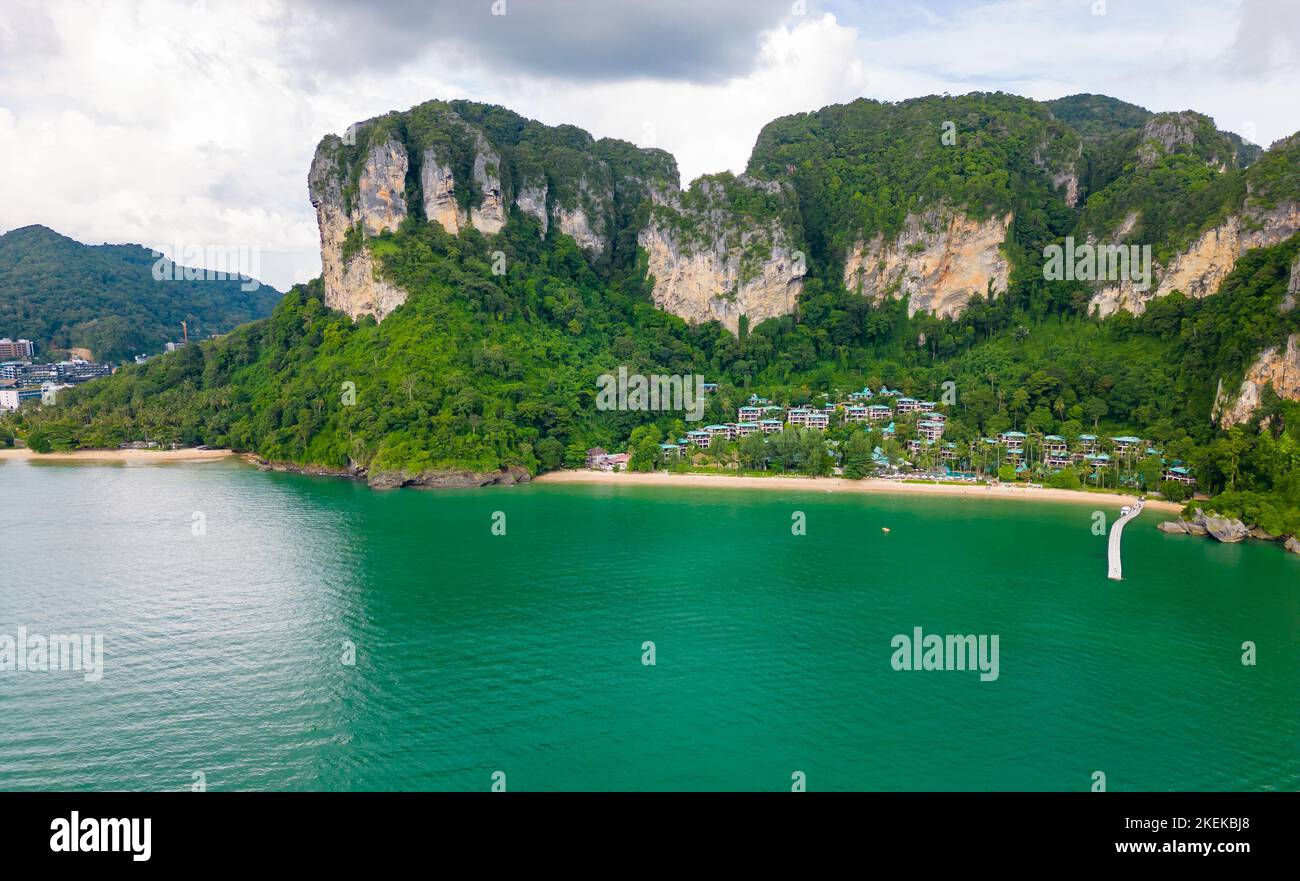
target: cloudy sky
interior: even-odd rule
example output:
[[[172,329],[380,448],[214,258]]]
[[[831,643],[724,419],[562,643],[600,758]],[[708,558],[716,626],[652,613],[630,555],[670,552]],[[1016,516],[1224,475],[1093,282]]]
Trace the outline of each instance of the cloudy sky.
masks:
[[[1109,94],[1155,110],[1196,109],[1262,146],[1300,127],[1300,2],[1287,0],[645,0],[4,0],[0,7],[0,231],[39,222],[87,243],[134,241],[169,252],[196,244],[260,248],[262,279],[281,288],[319,273],[318,237],[305,183],[314,144],[327,132],[342,132],[349,123],[433,98],[463,97],[500,104],[549,124],[567,123],[675,153],[685,180],[704,172],[742,169],[760,127],[771,118],[864,96],[889,101],[930,93],[1002,90],[1044,100],[1083,91]]]

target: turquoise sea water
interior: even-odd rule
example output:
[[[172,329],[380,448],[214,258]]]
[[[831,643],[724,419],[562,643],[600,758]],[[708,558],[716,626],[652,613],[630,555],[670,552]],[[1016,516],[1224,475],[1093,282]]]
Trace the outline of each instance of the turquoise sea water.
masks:
[[[557,485],[459,491],[378,493],[349,481],[263,473],[235,461],[159,466],[0,462],[1,634],[103,634],[105,666],[98,683],[71,672],[0,671],[0,789],[182,789],[201,773],[209,789],[488,789],[501,771],[510,790],[677,789],[784,790],[803,771],[809,789],[1087,790],[1100,770],[1110,790],[1300,789],[1300,558],[1259,542],[1233,546],[1158,533],[1156,512],[1145,513],[1125,531],[1125,582],[1106,580],[1105,538],[1093,535],[1091,505],[843,494]],[[916,627],[927,633],[999,635],[999,677],[987,683],[970,671],[895,672],[890,639]],[[1244,641],[1256,643],[1258,664],[1241,664]],[[790,534],[795,510],[806,515],[807,535]],[[356,664],[343,664],[345,639],[356,645]],[[505,535],[493,535],[494,511],[505,516]],[[646,641],[654,642],[655,665],[642,663]]]

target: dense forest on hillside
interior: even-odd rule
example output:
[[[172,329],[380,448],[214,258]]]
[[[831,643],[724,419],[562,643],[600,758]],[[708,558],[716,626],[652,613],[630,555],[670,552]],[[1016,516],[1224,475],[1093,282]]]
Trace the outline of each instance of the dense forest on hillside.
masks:
[[[1253,424],[1223,433],[1209,417],[1218,381],[1233,387],[1258,352],[1300,330],[1300,311],[1279,310],[1300,238],[1246,253],[1215,296],[1194,300],[1177,293],[1157,299],[1142,316],[1089,317],[1084,283],[1043,281],[1040,248],[1071,233],[1097,202],[1072,210],[1052,181],[1054,162],[1073,156],[1099,156],[1137,129],[1127,117],[1109,135],[1090,124],[1076,131],[1038,105],[1008,96],[966,96],[932,108],[927,122],[911,120],[913,108],[863,102],[774,122],[761,135],[749,173],[792,182],[811,255],[798,312],[732,334],[716,323],[692,325],[653,307],[645,268],[624,228],[619,260],[592,262],[567,235],[540,235],[535,220],[517,211],[491,240],[469,227],[455,237],[416,216],[366,243],[385,277],[411,292],[408,301],[379,324],[326,310],[320,280],[292,289],[267,319],[70,392],[58,407],[24,411],[10,423],[35,448],[110,446],[128,440],[225,445],[297,465],[403,470],[523,466],[535,471],[581,463],[586,447],[637,450],[651,438],[676,439],[687,427],[676,413],[599,411],[597,376],[624,367],[645,374],[701,374],[721,387],[709,396],[705,422],[728,422],[752,392],[786,405],[821,402],[868,384],[936,400],[949,382],[956,393],[944,439],[962,446],[1010,428],[1045,434],[1136,434],[1190,468],[1223,510],[1245,511],[1277,533],[1300,531],[1300,405],[1267,397]],[[1007,293],[973,300],[958,319],[910,316],[905,301],[871,302],[845,289],[836,253],[850,237],[896,224],[915,196],[971,203],[977,211],[1017,210],[1007,247],[1015,266]],[[1201,185],[1195,145],[1143,165],[1133,156],[1096,195],[1154,211],[1173,190],[1188,196],[1223,185]],[[1284,198],[1296,181],[1294,143],[1243,169],[1225,170],[1231,189],[1250,179],[1252,198]],[[1206,197],[1195,211],[1175,208],[1169,235],[1208,221],[1246,193],[1234,190],[1223,199]],[[934,119],[964,119],[957,150],[929,155],[920,140],[938,140]],[[826,462],[800,454],[792,431],[788,461],[817,474]],[[859,151],[880,148],[898,161],[885,174]],[[897,115],[898,131],[899,147],[876,130]],[[645,202],[621,206],[621,222],[634,223]],[[835,430],[830,436],[858,455],[861,441]],[[493,251],[506,255],[506,274],[493,273]],[[1017,134],[1001,139],[979,135],[995,129]],[[776,210],[756,196],[755,211]]]
[[[29,226],[0,235],[0,336],[31,339],[36,343],[38,356],[49,356],[75,347],[89,349],[95,359],[119,362],[141,353],[157,354],[166,342],[181,337],[180,321],[188,321],[191,334],[223,333],[240,324],[268,315],[281,293],[265,285],[251,291],[242,290],[240,280],[155,280],[152,270],[158,255],[138,245],[85,245],[40,226]]]

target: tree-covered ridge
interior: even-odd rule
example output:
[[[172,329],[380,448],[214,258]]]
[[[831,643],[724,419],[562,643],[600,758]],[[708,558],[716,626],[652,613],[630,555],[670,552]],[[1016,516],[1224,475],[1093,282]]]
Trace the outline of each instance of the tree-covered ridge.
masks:
[[[1284,140],[1266,151],[1243,151],[1227,134],[1217,131],[1208,117],[1186,112],[1154,115],[1143,129],[1125,132],[1084,152],[1085,170],[1080,182],[1086,198],[1075,234],[1081,240],[1090,234],[1104,240],[1118,239],[1153,246],[1155,259],[1162,263],[1185,249],[1206,231],[1222,223],[1230,214],[1270,209],[1282,203],[1300,201],[1300,145]],[[1243,166],[1246,154],[1257,158]],[[1151,134],[1163,134],[1167,141]]]
[[[153,270],[158,254],[135,244],[88,246],[41,226],[28,226],[0,235],[0,336],[31,339],[37,344],[39,356],[76,347],[88,349],[99,360],[120,361],[140,353],[153,353],[180,336],[179,322],[188,321],[191,335],[226,332],[237,325],[269,314],[281,293],[268,286],[245,292],[240,280],[185,280],[183,267],[172,268],[177,280],[155,280]]]
[[[908,214],[945,200],[979,219],[1040,206],[1054,197],[1053,176],[1070,173],[1080,148],[1079,136],[1036,101],[1005,94],[974,93],[957,97],[931,96],[890,104],[862,99],[772,121],[760,133],[748,166],[749,174],[769,178],[792,177],[799,196],[805,232],[816,260],[839,262],[852,244],[880,232],[890,237],[901,229]]]
[[[1108,140],[1115,135],[1123,132],[1141,129],[1153,114],[1145,108],[1104,95],[1082,93],[1044,102],[1054,117],[1067,124],[1077,132],[1084,141],[1085,146]]]

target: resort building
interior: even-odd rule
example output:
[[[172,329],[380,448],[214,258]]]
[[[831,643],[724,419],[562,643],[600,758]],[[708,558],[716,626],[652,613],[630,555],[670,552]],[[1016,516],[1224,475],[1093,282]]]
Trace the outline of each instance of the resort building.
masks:
[[[812,415],[812,411],[805,407],[796,407],[788,410],[786,414],[786,421],[793,426],[806,426],[809,416]]]
[[[897,412],[900,414],[920,411],[919,403],[916,399],[908,397],[899,397],[896,402]]]
[[[851,392],[849,395],[850,400],[860,401],[872,399],[874,396],[872,392],[868,387],[865,387],[859,391]]]
[[[709,449],[712,437],[709,432],[701,430],[694,430],[687,432],[687,439],[689,443],[703,449]]]
[[[706,426],[702,429],[709,434],[711,438],[734,439],[735,435],[735,424],[715,424]]]
[[[945,424],[942,422],[930,420],[923,420],[917,423],[918,434],[928,442],[933,442],[939,440],[943,435]]]
[[[762,407],[771,404],[771,401],[756,394],[751,394],[751,395],[747,403],[751,406]]]
[[[718,384],[714,382],[705,382],[700,386],[704,392],[710,392],[718,390]]]
[[[825,412],[809,412],[805,424],[809,429],[824,430],[829,426],[829,415]]]
[[[764,419],[759,424],[764,435],[780,432],[783,430],[783,424],[781,420],[777,419]]]
[[[922,419],[946,424],[946,417],[944,414],[931,410],[920,412],[919,418]]]
[[[1022,453],[1023,451],[1026,436],[1023,432],[1015,431],[1005,431],[998,435],[999,442],[1005,446],[1009,453]]]
[[[1166,470],[1163,476],[1164,480],[1177,482],[1186,485],[1195,485],[1195,479],[1186,467],[1176,466]]]
[[[885,405],[872,405],[867,408],[869,421],[873,423],[882,421],[892,418],[892,413],[891,408]]]
[[[1113,437],[1112,439],[1117,453],[1124,456],[1129,456],[1135,454],[1138,450],[1142,442],[1139,438],[1129,436]]]
[[[936,410],[938,405],[937,402],[931,401],[918,401],[918,408],[922,411],[932,411]]]
[[[763,412],[762,408],[758,406],[743,406],[738,409],[738,421],[741,423],[756,422],[761,419]]]
[[[851,404],[845,407],[845,423],[859,423],[868,421],[870,408],[868,406]]]
[[[756,434],[760,432],[760,426],[757,421],[752,422],[744,422],[740,423],[735,426],[735,437],[741,437]]]
[[[1098,452],[1098,440],[1097,436],[1089,434],[1084,434],[1079,436],[1079,450],[1086,455],[1095,454]]]
[[[625,470],[630,457],[628,453],[610,454],[600,447],[595,447],[587,450],[586,457],[586,467],[606,471],[619,470]]]
[[[661,443],[659,446],[661,450],[661,455],[664,460],[680,457],[682,450],[682,446],[674,443]]]
[[[888,397],[896,397],[901,394],[901,391],[896,390],[892,390],[885,386],[882,386],[877,393],[878,395]]]
[[[1059,470],[1069,466],[1072,460],[1068,448],[1068,444],[1064,437],[1057,435],[1046,435],[1043,440],[1044,463],[1048,468]]]

